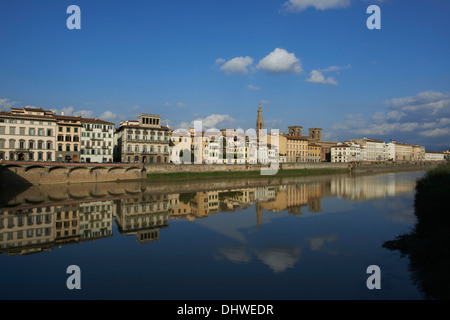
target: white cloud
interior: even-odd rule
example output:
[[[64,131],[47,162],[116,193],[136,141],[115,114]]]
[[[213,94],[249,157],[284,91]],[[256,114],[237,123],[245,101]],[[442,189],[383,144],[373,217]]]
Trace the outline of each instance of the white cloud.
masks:
[[[429,137],[435,137],[449,135],[450,131],[450,129],[448,128],[436,128],[436,129],[424,131],[420,133],[421,135]]]
[[[100,115],[99,119],[107,121],[112,122],[116,121],[118,117],[117,116],[117,115],[110,111],[106,111],[101,115]]]
[[[262,89],[261,88],[256,86],[254,86],[250,84],[249,86],[248,84],[248,88],[252,90],[258,91]]]
[[[312,7],[318,10],[336,9],[343,8],[350,6],[351,2],[350,0],[287,0],[283,5],[284,10],[292,12],[300,12]]]
[[[331,77],[325,78],[323,74],[318,70],[312,70],[308,79],[305,80],[308,82],[315,83],[326,84],[337,85],[338,83]]]
[[[321,71],[326,72],[338,71],[341,70],[351,68],[351,65],[350,64],[346,66],[331,66],[327,68],[321,70]]]
[[[272,102],[269,100],[261,100],[261,102],[260,100],[261,104],[268,104]]]
[[[208,128],[212,128],[218,126],[216,125],[227,123],[231,123],[235,121],[236,120],[229,115],[227,114],[221,114],[223,115],[217,114],[213,114],[203,119],[201,118],[197,119],[197,121],[202,121],[202,126]]]
[[[332,127],[333,131],[337,137],[347,139],[353,136],[368,136],[387,140],[392,139],[403,142],[438,148],[448,144],[450,132],[450,94],[441,92],[431,91],[425,91],[413,96],[395,98],[384,101],[385,110],[374,112],[370,117],[362,117],[362,115],[350,115],[341,122],[336,124]]]
[[[398,111],[392,111],[387,114],[387,119],[390,120],[394,120],[398,121],[402,118],[406,116],[406,113]]]
[[[217,58],[215,62],[215,65],[219,65],[225,63],[226,61],[225,59],[221,58]]]
[[[243,247],[229,247],[225,248],[219,249],[219,252],[223,254],[226,258],[235,263],[247,263],[251,261],[252,259],[251,254],[247,253],[245,248]]]
[[[58,109],[51,110],[57,114],[61,114],[62,116],[62,114],[66,116],[72,116],[74,111],[74,107],[65,107],[60,110]]]
[[[399,98],[395,98],[385,101],[385,104],[389,107],[396,110],[400,110],[407,113],[419,113],[423,116],[426,115],[430,116],[439,115],[450,115],[450,95],[446,93],[431,91],[422,92],[414,96]]]
[[[87,110],[82,110],[80,111],[75,112],[74,111],[73,116],[80,116],[84,118],[93,118],[94,116],[94,115],[93,111]],[[66,112],[65,115],[67,115]]]
[[[332,235],[328,236],[323,236],[311,237],[306,240],[309,242],[310,250],[315,251],[322,249],[323,245],[327,242],[333,242],[337,239],[337,235]]]
[[[185,106],[187,105],[182,102],[178,102],[177,105],[179,107],[187,107]]]
[[[163,106],[169,107],[172,105],[168,102],[167,102],[163,104],[165,105]]]
[[[265,264],[276,273],[283,272],[290,268],[293,268],[299,259],[301,254],[301,249],[298,247],[291,248],[273,248],[261,250],[256,252],[257,257]]]
[[[221,126],[226,126],[230,125],[230,127],[232,123],[236,121],[236,119],[232,118],[230,115],[226,114],[212,114],[204,118],[198,118],[194,120],[197,121],[201,121],[203,130],[204,129],[211,128],[216,128],[220,125]],[[194,121],[188,122],[184,122],[180,123],[178,127],[187,129],[188,128],[194,127]]]
[[[262,59],[260,61],[257,66],[258,69],[264,70],[271,74],[286,74],[290,73],[295,74],[302,72],[302,67],[300,59],[297,58],[294,53],[289,53],[283,49],[277,48]]]
[[[370,135],[374,136],[385,135],[391,134],[395,132],[410,132],[414,130],[419,127],[419,123],[415,122],[411,122],[403,123],[396,122],[394,123],[371,124],[365,128],[361,128],[353,131],[357,134],[369,136]]]
[[[237,120],[233,118],[230,115],[226,114],[212,114],[204,118],[199,117],[193,121],[189,122],[184,122],[180,123],[178,127],[181,128],[190,128],[194,127],[194,121],[201,121],[202,127],[203,129],[212,128],[216,128],[220,125],[221,126],[225,126],[230,125]]]
[[[237,57],[225,62],[222,58],[218,63],[225,63],[219,68],[223,71],[228,75],[235,74],[243,75],[248,73],[249,68],[252,64],[253,63],[253,59],[251,57],[247,56],[245,57]],[[217,65],[217,61],[216,59],[216,63]]]
[[[0,99],[0,110],[10,111],[9,110],[10,108],[17,104],[17,102],[13,101],[8,100],[10,99],[2,98],[4,99]]]

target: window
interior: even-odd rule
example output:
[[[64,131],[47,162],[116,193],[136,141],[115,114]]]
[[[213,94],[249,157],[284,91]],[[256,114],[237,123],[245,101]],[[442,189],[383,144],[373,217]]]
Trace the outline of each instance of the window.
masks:
[[[10,127],[10,134],[13,135],[15,134],[15,127]]]
[[[58,151],[62,151],[62,146],[60,143],[58,146]]]
[[[5,126],[0,126],[0,134],[5,134]]]
[[[63,128],[61,127],[59,127],[58,130],[59,132],[63,132]]]
[[[77,133],[78,132],[78,128],[74,128],[74,132]]]
[[[70,151],[70,145],[66,145],[66,151]]]
[[[69,133],[70,133],[70,127],[66,127],[66,132]]]
[[[74,145],[74,151],[78,151],[78,145]]]

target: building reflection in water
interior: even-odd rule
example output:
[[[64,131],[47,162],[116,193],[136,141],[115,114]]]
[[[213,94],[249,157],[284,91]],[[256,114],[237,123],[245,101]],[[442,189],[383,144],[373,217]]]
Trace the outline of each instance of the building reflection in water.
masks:
[[[41,188],[37,198],[36,191],[16,195],[0,209],[0,253],[6,253],[10,255],[35,253],[45,251],[50,251],[52,247],[105,238],[112,235],[113,221],[114,216],[119,233],[126,235],[135,236],[138,243],[148,243],[160,240],[160,230],[169,226],[169,219],[185,219],[192,221],[222,212],[239,211],[255,205],[255,220],[257,227],[261,228],[263,211],[274,213],[285,212],[291,215],[302,215],[304,210],[311,214],[322,211],[322,197],[341,197],[351,200],[364,200],[396,195],[400,193],[414,191],[415,181],[396,180],[394,175],[380,175],[356,177],[345,175],[338,176],[309,179],[302,179],[286,184],[245,188],[234,188],[186,193],[156,193],[155,190],[139,184],[133,187],[131,191],[103,190],[102,196],[95,196],[101,188],[95,185],[95,192],[79,189],[76,198],[70,196],[74,191],[63,192],[59,187],[57,197],[50,192],[44,193]],[[41,203],[32,205],[27,199],[39,199]],[[53,202],[56,197],[60,202]]]
[[[152,195],[145,195],[137,197],[125,199],[120,199],[115,201],[116,211],[115,213],[117,226],[120,233],[126,235],[135,235],[138,243],[147,243],[159,240],[159,230],[168,226],[169,210],[178,204],[178,195],[164,194]]]
[[[78,203],[74,202],[62,204],[41,206],[34,207],[30,206],[15,208],[0,209],[0,253],[6,252],[10,255],[20,254],[20,255],[36,253],[46,251],[51,251],[52,247],[75,243],[107,237],[112,235],[112,201],[99,201],[95,202]]]

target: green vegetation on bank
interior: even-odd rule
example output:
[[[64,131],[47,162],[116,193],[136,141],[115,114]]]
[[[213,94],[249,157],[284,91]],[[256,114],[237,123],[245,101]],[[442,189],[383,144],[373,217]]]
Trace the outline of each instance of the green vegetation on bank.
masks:
[[[450,217],[449,207],[450,203],[450,163],[444,163],[435,168],[428,171],[422,178],[417,181],[414,206],[417,222],[412,232],[399,236],[395,239],[384,243],[383,247],[392,250],[399,250],[403,256],[408,256],[410,261],[409,266],[412,280],[424,294],[427,298],[436,299],[450,299]]]
[[[228,178],[251,177],[261,177],[265,178],[269,177],[290,176],[303,176],[314,175],[333,174],[349,172],[345,169],[284,169],[286,170],[279,169],[276,174],[272,175],[262,175],[260,170],[242,171],[228,171],[206,172],[187,172],[165,173],[151,173],[147,175],[147,178],[151,180],[164,180],[168,179],[183,180],[201,178]]]

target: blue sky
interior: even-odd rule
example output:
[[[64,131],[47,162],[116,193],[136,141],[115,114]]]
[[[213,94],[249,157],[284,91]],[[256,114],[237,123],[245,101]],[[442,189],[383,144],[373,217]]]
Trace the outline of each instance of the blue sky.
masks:
[[[131,1],[77,0],[41,1],[0,0],[0,109],[8,111],[10,107],[34,106],[61,112],[94,116],[117,123],[121,120],[135,119],[140,112],[158,114],[174,129],[191,124],[194,120],[203,119],[204,125],[219,128],[254,128],[259,101],[263,106],[263,116],[267,128],[275,128],[285,131],[289,125],[302,125],[306,135],[308,127],[321,127],[325,138],[334,142],[351,138],[368,137],[425,145],[428,150],[450,149],[450,2],[445,0],[416,1],[384,0],[242,0],[160,1],[138,0]],[[368,30],[366,8],[373,3],[381,7],[381,30]],[[73,3],[81,8],[81,30],[68,30],[66,8]]]

